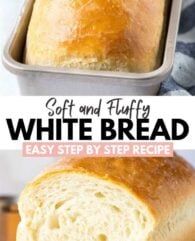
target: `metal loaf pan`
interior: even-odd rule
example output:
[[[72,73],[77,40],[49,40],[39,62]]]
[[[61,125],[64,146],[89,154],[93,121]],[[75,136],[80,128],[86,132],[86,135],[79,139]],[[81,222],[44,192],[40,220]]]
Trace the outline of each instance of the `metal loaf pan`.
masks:
[[[34,0],[26,0],[15,28],[4,50],[3,58],[3,62],[7,69],[17,76],[22,95],[154,95],[158,92],[161,82],[169,76],[172,69],[173,63],[178,29],[181,10],[182,0],[172,0],[170,6],[170,14],[167,29],[163,59],[161,67],[154,71],[142,74],[106,71],[95,71],[72,69],[48,68],[49,67],[33,66],[27,65],[22,63],[22,59],[25,43],[27,30],[31,15],[34,2]]]

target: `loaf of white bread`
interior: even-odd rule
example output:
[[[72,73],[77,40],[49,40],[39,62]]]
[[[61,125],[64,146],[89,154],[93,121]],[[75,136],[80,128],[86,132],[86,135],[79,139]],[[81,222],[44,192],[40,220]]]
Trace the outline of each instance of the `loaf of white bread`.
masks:
[[[195,170],[180,157],[174,155],[174,158],[81,158],[65,159],[45,172],[31,183],[27,185],[20,197],[19,204],[19,210],[21,217],[21,221],[18,228],[17,237],[17,241],[195,241]]]
[[[170,0],[73,0],[35,0],[33,11],[28,30],[25,53],[25,64],[58,67],[66,67],[83,69],[120,71],[137,72],[148,72],[157,68],[161,65],[164,46],[165,27],[168,19],[168,7]]]

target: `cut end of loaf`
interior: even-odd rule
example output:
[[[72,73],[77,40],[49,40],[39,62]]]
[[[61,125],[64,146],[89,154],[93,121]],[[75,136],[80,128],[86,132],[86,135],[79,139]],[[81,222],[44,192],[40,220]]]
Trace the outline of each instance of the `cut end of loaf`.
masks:
[[[18,229],[17,241],[71,241],[133,241],[146,240],[154,226],[154,222],[152,217],[146,206],[144,205],[124,188],[112,182],[109,182],[94,176],[83,174],[67,172],[57,173],[47,176],[46,178],[29,185],[25,190],[20,199],[19,207],[21,218],[21,222]]]

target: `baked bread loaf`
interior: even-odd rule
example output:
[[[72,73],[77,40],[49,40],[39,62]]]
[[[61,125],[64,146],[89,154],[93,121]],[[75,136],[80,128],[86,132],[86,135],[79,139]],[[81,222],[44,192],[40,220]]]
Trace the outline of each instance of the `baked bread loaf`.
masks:
[[[148,72],[157,68],[161,63],[163,47],[163,35],[167,14],[167,8],[169,0],[73,0],[35,0],[34,8],[28,30],[25,55],[25,63],[32,65],[36,65],[56,67],[65,67],[98,70],[104,70],[136,72]]]
[[[173,158],[86,158],[62,160],[59,164],[49,169],[26,187],[21,196],[19,202],[19,209],[21,217],[21,222],[18,228],[17,241],[127,241],[195,241],[195,170],[177,155]]]

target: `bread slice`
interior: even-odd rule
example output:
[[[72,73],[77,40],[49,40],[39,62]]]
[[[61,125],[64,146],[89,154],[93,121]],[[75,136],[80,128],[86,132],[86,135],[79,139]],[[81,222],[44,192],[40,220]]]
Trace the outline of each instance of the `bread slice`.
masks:
[[[177,155],[173,158],[88,158],[64,159],[57,165],[51,168],[44,173],[27,186],[21,195],[19,202],[19,209],[21,217],[21,221],[18,228],[17,237],[17,241],[195,241],[195,170]]]
[[[164,47],[164,29],[168,14],[168,4],[171,0],[73,0],[35,0],[33,11],[27,35],[25,58],[25,63],[32,65],[49,66],[53,67],[87,69],[96,70],[138,72],[149,72],[159,67],[162,62],[162,55]]]

